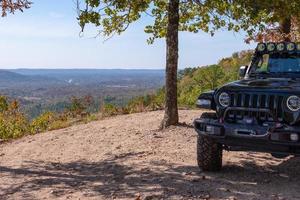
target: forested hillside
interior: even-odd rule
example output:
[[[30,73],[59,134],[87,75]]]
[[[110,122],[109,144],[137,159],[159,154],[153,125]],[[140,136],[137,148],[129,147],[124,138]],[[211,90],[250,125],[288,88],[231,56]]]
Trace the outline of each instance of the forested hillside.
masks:
[[[179,105],[184,106],[193,106],[198,96],[201,92],[214,89],[228,82],[236,80],[239,78],[238,75],[239,67],[243,65],[248,65],[251,59],[252,51],[244,51],[232,54],[231,57],[221,59],[216,65],[212,65],[199,67],[195,68],[187,68],[179,72],[179,83],[178,81],[179,89]]]

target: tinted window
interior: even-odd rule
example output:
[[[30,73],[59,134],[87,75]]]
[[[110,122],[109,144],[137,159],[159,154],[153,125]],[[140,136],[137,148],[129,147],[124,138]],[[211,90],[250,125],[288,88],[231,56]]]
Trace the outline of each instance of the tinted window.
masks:
[[[296,72],[300,72],[300,55],[293,55],[289,54],[279,55],[270,55],[266,54],[257,59],[257,63],[253,70],[254,71],[259,73],[260,72],[280,73]]]

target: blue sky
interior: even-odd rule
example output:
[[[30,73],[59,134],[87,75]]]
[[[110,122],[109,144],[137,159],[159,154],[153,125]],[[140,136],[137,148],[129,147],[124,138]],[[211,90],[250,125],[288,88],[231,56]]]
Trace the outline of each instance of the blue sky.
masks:
[[[158,40],[152,45],[148,45],[146,41],[149,35],[143,32],[144,26],[151,20],[146,18],[132,25],[125,33],[120,36],[116,36],[109,40],[104,42],[104,38],[93,38],[97,34],[93,28],[88,28],[83,37],[79,37],[80,29],[76,20],[76,6],[73,0],[32,0],[34,3],[31,9],[27,10],[23,13],[17,13],[4,18],[0,18],[0,68],[99,68],[164,68],[165,64],[165,44],[164,40]],[[220,31],[213,37],[201,32],[197,34],[185,33],[180,33],[180,55],[179,66],[180,68],[206,65],[215,63],[222,58],[230,55],[234,52],[245,49],[252,49],[254,44],[248,45],[243,42],[244,37],[243,33],[235,33],[224,31]]]

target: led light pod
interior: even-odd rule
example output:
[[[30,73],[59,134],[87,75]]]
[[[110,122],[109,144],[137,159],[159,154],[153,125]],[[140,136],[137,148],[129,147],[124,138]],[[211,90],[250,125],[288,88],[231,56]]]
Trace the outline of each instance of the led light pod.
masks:
[[[276,47],[276,50],[280,52],[284,51],[285,49],[285,44],[283,43],[278,43]]]
[[[259,43],[257,46],[257,50],[260,52],[262,52],[266,50],[266,44],[262,43]]]
[[[267,46],[267,50],[271,52],[275,50],[276,49],[276,45],[273,43],[268,43]]]
[[[288,51],[294,51],[296,49],[296,45],[294,43],[290,42],[291,43],[287,43],[286,47]]]

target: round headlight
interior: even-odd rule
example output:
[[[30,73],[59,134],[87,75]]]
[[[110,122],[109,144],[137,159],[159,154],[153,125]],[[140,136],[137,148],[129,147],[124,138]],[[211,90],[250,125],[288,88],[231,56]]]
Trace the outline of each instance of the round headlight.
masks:
[[[293,96],[295,95],[288,97],[287,102],[287,106],[289,110],[295,112],[299,110],[300,110],[300,98],[297,96]]]
[[[219,97],[219,104],[224,107],[228,107],[230,104],[230,97],[228,93],[224,92],[220,94]]]
[[[276,47],[274,43],[268,43],[267,46],[267,50],[270,51],[274,51]]]
[[[284,51],[285,47],[285,44],[283,43],[278,43],[276,47],[277,51]]]
[[[296,49],[296,45],[293,43],[288,43],[287,46],[287,50],[290,51],[294,51]]]
[[[257,50],[260,52],[262,52],[266,50],[266,45],[263,43],[259,43],[257,47]]]

